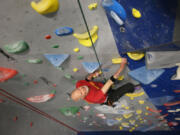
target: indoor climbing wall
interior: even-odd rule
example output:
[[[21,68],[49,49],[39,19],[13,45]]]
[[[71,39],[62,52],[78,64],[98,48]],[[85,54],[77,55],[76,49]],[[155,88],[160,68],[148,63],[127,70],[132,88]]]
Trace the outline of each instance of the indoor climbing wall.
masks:
[[[5,134],[9,135],[14,133],[19,134],[55,134],[76,134],[77,131],[89,131],[120,130],[132,132],[136,130],[144,132],[151,130],[170,130],[165,120],[162,120],[164,116],[160,115],[161,110],[157,110],[153,104],[148,99],[148,97],[141,87],[137,88],[135,93],[123,96],[114,108],[107,106],[95,105],[84,102],[75,103],[70,99],[69,94],[75,87],[76,81],[84,78],[88,74],[99,67],[97,59],[89,38],[87,31],[77,0],[42,0],[41,2],[30,0],[25,1],[17,0],[15,1],[7,0],[1,2],[0,9],[0,18],[1,16],[0,26],[1,32],[0,37],[1,41],[0,66],[0,84],[1,92],[4,90],[25,101],[31,105],[31,110],[24,106],[18,104],[0,95],[0,118],[2,122],[0,122],[0,134]],[[104,10],[101,5],[101,2],[97,0],[80,0],[81,4],[97,54],[99,60],[102,66],[103,75],[98,80],[103,81],[103,76],[108,79],[120,65],[119,56],[114,38]],[[128,76],[129,69],[127,68],[120,80],[124,80],[114,87],[118,87],[128,82],[139,84]],[[13,130],[8,130],[10,128]]]

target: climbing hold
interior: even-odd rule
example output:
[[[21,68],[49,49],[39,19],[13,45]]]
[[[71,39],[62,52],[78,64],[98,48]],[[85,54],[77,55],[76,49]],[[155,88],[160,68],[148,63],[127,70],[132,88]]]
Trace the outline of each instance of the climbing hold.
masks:
[[[23,41],[19,41],[13,44],[9,44],[4,46],[4,49],[9,53],[14,53],[14,54],[23,52],[27,50],[28,50],[29,46],[28,46],[27,42]]]
[[[142,110],[136,110],[136,114],[142,114]]]
[[[138,97],[144,95],[144,92],[141,92],[137,93],[128,93],[125,95],[131,98]]]
[[[123,127],[121,126],[118,127],[120,128],[118,129],[123,130]]]
[[[78,48],[74,48],[73,51],[75,52],[79,52],[80,49]]]
[[[45,102],[53,98],[55,95],[54,91],[50,94],[48,94],[37,96],[27,98],[28,101],[36,103],[40,103]]]
[[[168,122],[168,126],[171,126],[169,127],[174,126],[178,126],[179,125],[178,122]]]
[[[41,1],[37,3],[33,1],[31,3],[32,8],[37,12],[40,14],[45,14],[52,13],[57,11],[59,7],[59,3],[58,0],[41,0]]]
[[[172,92],[179,93],[180,93],[180,90],[175,90]]]
[[[59,110],[61,113],[62,114],[66,116],[71,116],[75,115],[79,112],[80,108],[81,107],[72,106],[74,107],[68,107],[60,108]]]
[[[18,119],[18,117],[16,115],[13,119],[13,121],[17,121]]]
[[[124,118],[119,117],[121,118],[114,118],[119,121],[120,121]]]
[[[73,68],[73,72],[77,72],[78,70],[78,68]]]
[[[92,3],[88,5],[89,10],[93,10],[97,8],[98,4],[96,3]]]
[[[119,122],[119,121],[112,119],[107,119],[106,122],[108,126],[112,126],[118,124]]]
[[[129,110],[129,107],[127,106],[124,108],[127,110]]]
[[[44,54],[45,58],[53,65],[56,67],[61,66],[61,65],[69,56],[69,54]]]
[[[136,18],[141,18],[141,14],[140,11],[134,8],[132,10],[132,15]]]
[[[127,54],[130,59],[131,57],[131,59],[136,61],[139,60],[140,60],[145,56],[143,52],[128,52]]]
[[[150,107],[148,106],[147,106],[145,107],[147,111]]]
[[[72,79],[72,76],[70,74],[66,74],[63,76],[67,79]]]
[[[124,122],[120,124],[123,125],[121,126],[128,128],[129,128],[129,123],[128,122]]]
[[[113,64],[120,64],[122,62],[122,58],[113,58],[112,61]]]
[[[164,106],[172,106],[179,105],[180,103],[180,101],[177,101],[173,102],[169,102],[164,104]]]
[[[33,125],[33,122],[30,122],[30,127],[34,126]]]
[[[75,84],[77,83],[77,80],[72,80],[72,83]]]
[[[150,114],[146,112],[145,115],[149,115]]]
[[[138,100],[139,104],[144,104],[144,100],[139,100],[139,102]]]
[[[135,120],[129,120],[129,122],[132,126],[133,125],[135,124]]]
[[[135,127],[138,127],[137,123],[136,125],[135,123]]]
[[[45,39],[51,39],[51,35],[47,35],[46,34]]]
[[[86,105],[82,107],[84,108],[83,109],[86,111],[88,111],[90,108],[90,106]]]
[[[36,80],[33,81],[35,85],[36,84],[39,82]]]
[[[99,63],[97,62],[82,62],[82,64],[85,69],[88,73],[92,73],[98,69],[99,67]]]
[[[88,32],[81,34],[74,33],[73,36],[77,38],[80,44],[86,47],[91,47],[92,45]],[[98,26],[94,26],[92,30],[90,30],[90,34],[93,42],[94,44],[98,38],[97,32],[98,30]]]
[[[59,48],[59,45],[55,44],[57,45],[53,45],[52,48]]]
[[[123,75],[119,77],[118,80],[123,80],[124,79],[124,75]]]
[[[25,86],[29,86],[30,84],[27,82],[24,83]]]
[[[14,77],[18,72],[16,70],[2,67],[0,67],[0,82],[3,82],[8,80]]]
[[[106,116],[103,114],[96,114],[96,116],[102,118],[102,119],[106,119]]]
[[[102,5],[106,12],[111,15],[111,16],[117,24],[121,25],[120,26],[124,24],[124,22],[126,19],[126,13],[124,9],[120,3],[115,0],[104,0],[102,3]]]
[[[42,63],[42,60],[40,59],[28,59],[27,62],[29,63],[38,64]]]
[[[138,68],[127,73],[131,76],[131,77],[140,82],[146,85],[149,84],[155,80],[164,73],[165,70],[163,69],[156,69],[150,70],[146,69],[146,66],[145,66]]]
[[[133,114],[131,113],[129,114],[125,114],[122,116],[126,119],[127,119],[133,116]]]
[[[163,111],[161,110],[155,110],[151,108],[148,108],[147,110],[155,113],[159,113]]]
[[[55,34],[58,36],[64,36],[69,35],[73,33],[73,29],[70,27],[61,27],[55,30]]]
[[[79,60],[83,59],[83,56],[78,56],[77,59]]]
[[[2,99],[0,99],[0,103],[6,102]]]
[[[57,84],[53,84],[53,87],[57,87]]]
[[[123,104],[120,106],[124,108],[126,106]]]
[[[55,67],[59,70],[62,71],[65,70],[61,67]]]

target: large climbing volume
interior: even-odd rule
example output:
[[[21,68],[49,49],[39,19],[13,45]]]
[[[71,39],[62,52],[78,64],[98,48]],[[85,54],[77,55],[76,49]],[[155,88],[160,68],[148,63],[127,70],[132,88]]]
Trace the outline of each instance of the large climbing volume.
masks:
[[[6,81],[11,78],[15,76],[18,72],[16,70],[2,67],[0,67],[0,82],[2,82]]]

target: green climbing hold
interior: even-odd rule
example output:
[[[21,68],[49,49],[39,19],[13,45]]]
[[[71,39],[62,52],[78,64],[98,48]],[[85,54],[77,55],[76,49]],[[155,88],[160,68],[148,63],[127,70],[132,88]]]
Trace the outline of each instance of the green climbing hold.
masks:
[[[42,60],[40,59],[30,59],[26,61],[29,63],[38,64],[42,63]]]
[[[77,59],[79,60],[83,59],[83,56],[78,56]]]
[[[53,45],[52,48],[59,48],[59,45]]]
[[[9,53],[20,53],[25,51],[28,50],[29,46],[28,46],[27,42],[23,41],[19,41],[13,44],[9,44],[4,46],[4,49]]]
[[[25,86],[29,86],[30,84],[27,82],[24,83]]]
[[[51,93],[51,94],[55,94],[56,92],[56,90],[52,90]]]
[[[62,71],[65,70],[61,67],[57,67],[58,70]]]
[[[68,74],[65,74],[64,77],[68,79],[72,79],[72,76]]]
[[[72,80],[72,83],[75,84],[77,83],[77,80]]]
[[[79,111],[80,109],[80,107],[63,107],[65,108],[60,108],[59,110],[63,115],[68,116],[76,115]]]

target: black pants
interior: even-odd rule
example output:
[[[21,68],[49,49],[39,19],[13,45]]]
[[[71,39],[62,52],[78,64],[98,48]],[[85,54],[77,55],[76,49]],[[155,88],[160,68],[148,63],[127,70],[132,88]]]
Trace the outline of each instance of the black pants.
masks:
[[[105,103],[104,104],[112,106],[114,102],[118,101],[124,94],[129,93],[133,93],[135,89],[135,85],[132,84],[132,83],[128,83],[124,85],[116,89],[117,90],[112,90],[112,88],[109,90],[107,94],[108,96],[107,102]]]

